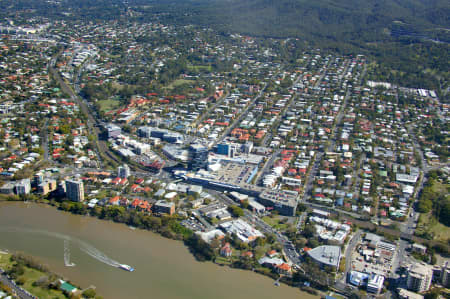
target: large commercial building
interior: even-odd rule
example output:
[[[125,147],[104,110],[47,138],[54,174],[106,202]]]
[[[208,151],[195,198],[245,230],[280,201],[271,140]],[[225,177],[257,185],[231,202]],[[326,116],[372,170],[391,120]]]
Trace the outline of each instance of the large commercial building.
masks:
[[[84,201],[84,186],[82,181],[80,180],[66,180],[65,184],[66,186],[66,195],[69,200],[77,202],[81,202]]]
[[[179,144],[183,142],[183,135],[180,134],[176,132],[172,132],[165,129],[143,126],[145,127],[140,127],[138,130],[138,134],[140,137],[149,138],[157,138],[161,140],[163,140],[169,143],[177,143]]]
[[[410,268],[408,272],[407,283],[407,289],[417,292],[424,292],[428,290],[431,285],[433,273],[431,267],[424,263],[414,263]]]
[[[339,266],[341,255],[341,251],[339,246],[333,246],[323,245],[325,246],[320,246],[308,251],[307,252],[308,256],[311,258],[322,267],[325,266],[334,267],[332,268],[337,269]]]
[[[286,190],[277,190],[265,189],[259,196],[259,202],[267,207],[272,207],[283,215],[294,216],[296,212],[298,192],[294,191]]]
[[[264,237],[264,235],[258,230],[252,226],[248,223],[240,219],[222,223],[219,225],[221,229],[230,234],[234,235],[241,241],[245,243],[251,242],[255,240],[259,237]]]

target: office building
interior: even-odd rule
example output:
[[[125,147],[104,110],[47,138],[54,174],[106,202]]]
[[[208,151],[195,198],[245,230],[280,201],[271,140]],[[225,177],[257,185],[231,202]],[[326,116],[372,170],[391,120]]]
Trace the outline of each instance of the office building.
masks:
[[[202,145],[198,144],[192,144],[189,148],[190,157],[190,161],[189,165],[190,169],[194,170],[205,169],[208,162],[208,148]]]
[[[230,144],[218,144],[217,147],[216,153],[221,155],[230,156],[231,148]]]
[[[119,126],[112,124],[107,124],[105,127],[105,129],[107,133],[107,137],[110,138],[114,138],[120,135],[121,133],[121,128]]]
[[[276,210],[280,212],[280,214],[290,216],[294,216],[296,212],[298,192],[289,190],[276,190],[266,189],[260,193],[259,198],[260,203],[267,207],[272,207]]]
[[[82,181],[80,180],[66,180],[65,184],[66,188],[66,195],[69,200],[77,202],[80,202],[84,201],[84,186]]]
[[[123,165],[118,167],[118,172],[117,176],[120,178],[128,178],[130,175],[130,169],[128,165],[127,164],[123,164]]]

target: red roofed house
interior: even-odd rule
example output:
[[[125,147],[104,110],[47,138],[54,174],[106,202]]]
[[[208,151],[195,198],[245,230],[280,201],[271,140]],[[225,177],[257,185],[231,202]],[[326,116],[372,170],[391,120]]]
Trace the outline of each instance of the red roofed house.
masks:
[[[116,197],[112,197],[109,201],[109,204],[118,206],[120,201],[120,196],[114,196]]]
[[[230,257],[232,254],[232,250],[230,245],[231,244],[227,242],[220,250],[220,254],[225,257]]]
[[[272,250],[268,252],[267,255],[272,258],[278,255],[278,252],[276,250]]]
[[[277,265],[275,266],[275,270],[280,274],[285,274],[285,275],[290,273],[291,272],[291,268],[287,263],[283,263],[279,265]]]
[[[141,202],[141,200],[136,198],[136,199],[133,200],[130,205],[132,209],[133,208],[136,209],[139,205]]]

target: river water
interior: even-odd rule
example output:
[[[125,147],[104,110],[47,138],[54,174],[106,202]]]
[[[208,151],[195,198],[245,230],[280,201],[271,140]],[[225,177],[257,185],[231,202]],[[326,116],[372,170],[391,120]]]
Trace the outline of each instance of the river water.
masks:
[[[122,224],[99,220],[92,217],[74,215],[59,211],[53,207],[30,203],[0,202],[0,249],[19,250],[36,257],[62,276],[85,288],[95,284],[98,293],[108,299],[137,298],[215,298],[246,298],[300,298],[311,299],[316,297],[285,285],[274,287],[273,280],[258,274],[247,271],[221,267],[212,263],[198,263],[181,242],[167,239],[148,231],[133,230]],[[127,264],[135,267],[135,272],[128,272],[115,267],[119,263]],[[71,267],[65,266],[65,254],[75,266]]]

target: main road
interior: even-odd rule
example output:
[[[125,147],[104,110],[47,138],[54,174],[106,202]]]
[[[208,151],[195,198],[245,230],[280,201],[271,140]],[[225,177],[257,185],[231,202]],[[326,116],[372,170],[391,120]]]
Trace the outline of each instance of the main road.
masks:
[[[0,269],[0,282],[5,285],[9,287],[15,295],[22,299],[39,299],[28,292],[20,287],[4,273],[2,269]]]

